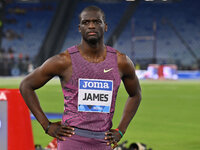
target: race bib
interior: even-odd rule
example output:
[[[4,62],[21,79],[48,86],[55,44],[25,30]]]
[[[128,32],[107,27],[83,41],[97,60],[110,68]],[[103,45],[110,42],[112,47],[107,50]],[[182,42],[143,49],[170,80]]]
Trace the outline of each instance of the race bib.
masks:
[[[113,81],[111,80],[90,79],[79,79],[79,83],[78,98],[78,111],[87,112],[96,112],[109,113],[110,111],[111,104],[112,100],[113,86]]]

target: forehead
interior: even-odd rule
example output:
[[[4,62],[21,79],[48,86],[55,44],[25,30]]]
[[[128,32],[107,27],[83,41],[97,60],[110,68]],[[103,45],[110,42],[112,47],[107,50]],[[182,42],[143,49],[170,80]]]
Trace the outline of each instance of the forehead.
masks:
[[[87,20],[90,19],[88,20],[95,19],[102,19],[103,21],[103,14],[99,11],[83,11],[80,16],[80,19],[83,20]]]

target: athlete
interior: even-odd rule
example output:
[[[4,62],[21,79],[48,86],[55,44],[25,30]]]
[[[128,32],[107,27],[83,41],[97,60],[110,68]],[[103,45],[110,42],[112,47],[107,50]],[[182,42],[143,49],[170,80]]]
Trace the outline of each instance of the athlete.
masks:
[[[79,20],[80,18],[79,31],[82,37],[80,44],[74,46],[59,54],[48,59],[44,64],[37,68],[31,73],[24,78],[20,85],[20,91],[27,105],[47,134],[58,139],[58,150],[110,150],[115,148],[122,137],[125,133],[130,122],[134,116],[137,110],[141,100],[141,90],[139,82],[135,72],[134,66],[131,60],[124,54],[123,54],[111,47],[104,45],[104,34],[107,30],[107,26],[104,12],[99,8],[95,6],[88,6],[80,13]],[[35,90],[41,87],[51,79],[56,75],[60,78],[64,99],[64,110],[63,117],[61,122],[50,122],[40,106]],[[117,93],[121,80],[123,81],[126,90],[129,96],[126,102],[122,117],[117,129],[112,129],[112,120],[115,109],[115,104]]]

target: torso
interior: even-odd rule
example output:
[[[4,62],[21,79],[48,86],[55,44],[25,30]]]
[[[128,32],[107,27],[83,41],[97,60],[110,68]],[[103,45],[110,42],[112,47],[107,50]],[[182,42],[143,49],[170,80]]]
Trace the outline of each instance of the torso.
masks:
[[[93,63],[89,62],[83,57],[81,55],[77,47],[72,47],[66,55],[70,56],[71,63],[68,67],[68,69],[66,72],[65,70],[66,76],[61,77],[61,81],[64,95],[65,99],[65,111],[63,117],[63,123],[68,125],[90,130],[99,131],[104,131],[109,129],[112,125],[111,121],[113,116],[114,110],[115,101],[117,93],[120,83],[120,74],[118,69],[117,56],[117,51],[107,46],[106,59],[98,63]],[[108,81],[108,85],[112,80],[113,86],[112,101],[110,107],[109,113],[95,112],[83,112],[85,111],[89,111],[84,109],[83,111],[79,108],[80,109],[78,112],[78,95],[80,95],[82,91],[78,89],[78,87],[81,78],[85,84],[86,79],[93,79],[92,81],[88,81],[92,83],[89,86],[93,83],[103,83]],[[108,98],[106,97],[102,97],[102,101]],[[95,98],[96,102],[98,100],[97,95]],[[89,91],[91,90],[85,89],[87,94],[87,90]],[[91,96],[87,99],[91,100]],[[105,109],[101,111],[109,111]],[[94,89],[91,91],[95,91]],[[69,73],[68,76],[67,72]]]

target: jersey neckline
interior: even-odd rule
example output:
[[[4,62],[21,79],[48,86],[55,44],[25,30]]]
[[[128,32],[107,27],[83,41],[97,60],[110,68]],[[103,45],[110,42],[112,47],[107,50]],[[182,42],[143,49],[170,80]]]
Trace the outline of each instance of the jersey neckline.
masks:
[[[108,46],[105,45],[106,49],[106,56],[104,60],[96,63],[97,62],[91,62],[85,59],[80,53],[79,48],[78,50],[78,45],[75,45],[76,51],[77,49],[78,54],[82,60],[88,63],[95,64],[100,64],[105,62],[108,58]]]

